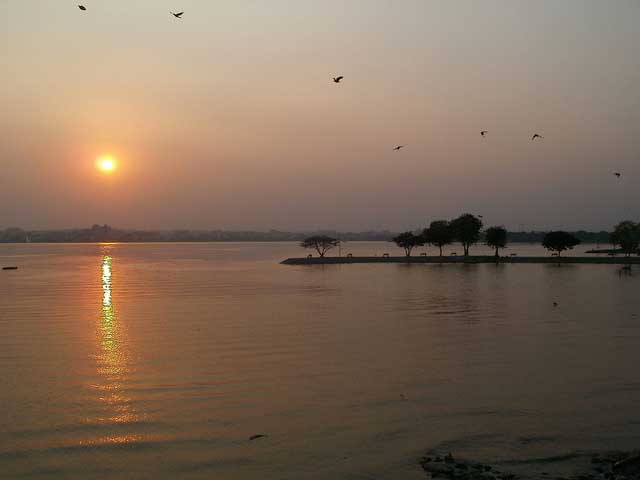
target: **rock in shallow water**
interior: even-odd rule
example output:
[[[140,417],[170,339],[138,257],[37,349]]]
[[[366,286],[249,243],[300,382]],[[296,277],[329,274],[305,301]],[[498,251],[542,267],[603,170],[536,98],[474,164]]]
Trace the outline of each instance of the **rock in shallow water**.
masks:
[[[640,455],[634,455],[620,460],[613,464],[612,468],[614,473],[618,475],[623,475],[628,478],[636,478],[640,477]]]
[[[502,473],[496,470],[491,466],[473,462],[456,460],[450,452],[443,458],[437,455],[434,462],[431,457],[424,457],[421,463],[422,467],[433,478],[443,478],[453,480],[514,480],[516,475],[508,473]]]
[[[444,458],[439,456],[423,458],[421,464],[424,470],[433,478],[442,478],[450,480],[550,480],[640,480],[640,452],[609,452],[590,456],[585,454],[571,455],[564,459],[552,462],[554,468],[550,471],[551,465],[547,463],[546,471],[541,472],[535,465],[541,461],[534,459],[529,462],[517,462],[519,466],[517,473],[500,471],[491,466],[477,462],[454,459],[453,454],[447,454]],[[529,468],[525,466],[530,463]]]

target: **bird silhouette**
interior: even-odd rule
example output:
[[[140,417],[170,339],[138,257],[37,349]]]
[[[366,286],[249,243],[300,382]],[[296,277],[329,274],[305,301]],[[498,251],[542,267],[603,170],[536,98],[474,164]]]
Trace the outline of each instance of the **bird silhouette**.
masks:
[[[181,18],[184,13],[185,12],[180,12],[176,13],[170,12],[173,16],[179,19],[181,19]]]
[[[481,131],[480,134],[482,137],[485,137],[488,132],[489,131]]]
[[[543,139],[545,137],[542,137],[542,136],[538,134],[535,134],[533,135],[531,140],[533,141],[537,138]]]
[[[345,76],[340,76],[336,77],[333,77],[333,82],[336,83],[340,83],[341,81],[344,77]]]
[[[78,8],[82,11],[86,11],[86,7],[83,5],[78,5]]]
[[[395,151],[398,151],[403,148],[404,148],[404,145],[400,145],[396,146],[393,150]]]
[[[614,172],[614,175],[618,178],[620,178],[622,174],[619,172]]]

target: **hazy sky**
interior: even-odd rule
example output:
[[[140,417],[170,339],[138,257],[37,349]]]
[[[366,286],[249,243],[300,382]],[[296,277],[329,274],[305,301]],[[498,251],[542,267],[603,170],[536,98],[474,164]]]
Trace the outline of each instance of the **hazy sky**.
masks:
[[[299,229],[332,228],[344,230],[416,228],[432,220],[468,212],[482,214],[487,224],[504,224],[511,228],[607,228],[621,219],[640,220],[640,1],[634,0],[440,0],[171,0],[83,0],[88,10],[81,13],[75,0],[1,0],[0,31],[0,226],[35,228],[86,226],[99,222],[124,227],[155,228]],[[99,174],[93,163],[103,152],[117,156],[120,168],[112,175]],[[174,19],[168,11],[186,11],[182,20]],[[345,75],[342,85],[332,84],[331,76]],[[533,132],[546,136],[543,141],[530,142]],[[399,143],[407,146],[398,153],[391,150]],[[480,138],[480,130],[489,130],[487,139]],[[620,181],[611,173],[622,171]]]

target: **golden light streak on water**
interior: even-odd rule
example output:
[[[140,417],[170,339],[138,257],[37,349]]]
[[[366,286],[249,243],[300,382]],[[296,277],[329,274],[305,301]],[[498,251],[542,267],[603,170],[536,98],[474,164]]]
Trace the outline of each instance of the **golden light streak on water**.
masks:
[[[140,442],[146,439],[141,435],[133,434],[131,435],[109,436],[85,441],[81,441],[80,444],[86,446],[97,446],[115,444],[123,444]]]
[[[113,299],[113,259],[109,252],[110,247],[106,244],[103,248],[103,253],[101,266],[102,310],[98,327],[98,344],[99,350],[97,354],[98,372],[102,382],[92,387],[100,393],[99,399],[107,408],[107,415],[98,419],[98,423],[109,423],[124,424],[138,421],[142,416],[131,406],[132,400],[125,392],[125,383],[130,370],[127,355],[127,347],[124,330],[118,318]],[[123,441],[130,441],[133,436],[122,436]]]
[[[111,297],[111,279],[112,275],[111,272],[112,258],[106,254],[103,258],[102,267],[102,278],[103,300],[103,310],[109,321],[113,320],[112,319],[113,311],[113,307]]]

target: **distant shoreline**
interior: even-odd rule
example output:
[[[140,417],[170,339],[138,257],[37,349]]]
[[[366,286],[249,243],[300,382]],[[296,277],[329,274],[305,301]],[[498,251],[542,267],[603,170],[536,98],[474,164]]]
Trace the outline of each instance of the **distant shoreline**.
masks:
[[[446,263],[453,264],[503,264],[507,263],[512,264],[604,264],[621,265],[640,264],[640,257],[558,257],[552,256],[544,257],[518,256],[500,257],[490,256],[440,256],[391,256],[387,257],[377,256],[355,257],[320,257],[288,258],[280,263],[286,265],[322,265],[345,264],[368,264],[377,263],[406,264],[442,264]]]
[[[303,231],[296,232],[275,230],[262,231],[246,230],[183,230],[179,229],[161,230],[144,230],[115,228],[108,225],[96,225],[89,228],[78,228],[50,230],[26,230],[19,228],[0,228],[0,243],[101,243],[202,242],[265,242],[302,241],[309,236],[318,235],[326,235],[344,242],[367,241],[391,241],[399,233],[388,230],[348,231],[341,232],[333,230]],[[584,244],[593,244],[597,247],[610,245],[610,232],[602,231],[597,232],[577,231],[572,233]],[[546,233],[539,231],[508,231],[508,243],[541,243]]]

